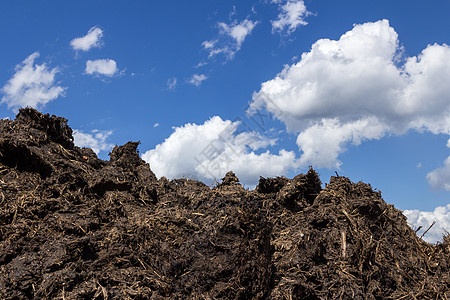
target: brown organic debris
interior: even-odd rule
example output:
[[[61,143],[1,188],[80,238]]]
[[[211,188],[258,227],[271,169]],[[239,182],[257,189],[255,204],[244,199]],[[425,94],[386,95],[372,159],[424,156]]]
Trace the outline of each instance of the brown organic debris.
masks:
[[[81,149],[73,145],[72,132],[65,119],[42,114],[32,108],[21,109],[15,120],[0,120],[0,299],[450,299],[450,238],[445,236],[443,244],[431,245],[420,239],[408,225],[402,212],[383,201],[380,194],[364,183],[353,183],[347,177],[336,176],[322,189],[318,174],[312,169],[291,179],[285,177],[263,178],[255,190],[249,191],[242,186],[233,172],[227,173],[222,182],[211,188],[200,182],[189,179],[168,180],[164,177],[158,180],[137,152],[138,142],[131,142],[113,149],[109,161],[100,160],[91,149]]]

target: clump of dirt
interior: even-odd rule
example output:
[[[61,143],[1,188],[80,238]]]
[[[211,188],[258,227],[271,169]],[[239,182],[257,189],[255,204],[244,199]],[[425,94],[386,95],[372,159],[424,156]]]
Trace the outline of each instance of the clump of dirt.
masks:
[[[450,238],[445,236],[443,244],[431,245],[421,240],[407,224],[402,212],[384,202],[380,194],[365,183],[354,183],[345,177],[333,177],[323,190],[317,173],[312,169],[291,179],[285,177],[262,178],[254,191],[243,189],[234,173],[228,172],[221,183],[212,188],[196,180],[156,178],[148,164],[141,160],[137,151],[138,142],[130,142],[112,150],[109,161],[99,160],[92,149],[74,147],[72,132],[65,119],[42,114],[32,108],[21,109],[15,120],[0,120],[0,299],[324,299],[448,299],[450,295]]]

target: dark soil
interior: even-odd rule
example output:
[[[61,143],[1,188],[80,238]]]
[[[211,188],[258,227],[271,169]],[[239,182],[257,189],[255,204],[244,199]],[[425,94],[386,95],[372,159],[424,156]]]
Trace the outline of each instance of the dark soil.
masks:
[[[345,177],[332,177],[324,190],[314,169],[290,179],[284,177],[262,178],[254,191],[245,190],[231,171],[221,183],[211,188],[196,180],[156,178],[149,165],[141,160],[137,151],[138,143],[131,142],[113,149],[109,161],[99,160],[92,150],[74,146],[71,129],[64,118],[46,115],[29,108],[20,110],[15,120],[0,120],[0,299],[450,299],[450,238],[445,236],[443,244],[431,245],[418,238],[401,211],[383,201],[381,194],[365,183],[354,183]]]

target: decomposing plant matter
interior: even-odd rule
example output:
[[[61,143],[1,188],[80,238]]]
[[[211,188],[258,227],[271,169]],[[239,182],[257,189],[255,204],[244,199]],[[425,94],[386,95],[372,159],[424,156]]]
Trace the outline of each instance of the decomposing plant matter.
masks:
[[[137,151],[138,143],[131,142],[113,149],[109,161],[100,160],[91,149],[81,149],[73,145],[72,131],[63,118],[41,114],[32,108],[21,109],[15,120],[0,120],[0,299],[327,299],[450,299],[450,238],[445,236],[443,244],[431,245],[420,239],[408,225],[402,212],[384,202],[380,194],[365,183],[354,183],[342,176],[332,177],[324,190],[316,172],[312,169],[291,179],[283,177],[261,179],[256,189],[251,191],[244,189],[235,175],[230,171],[222,182],[211,188],[196,180],[156,178],[148,164],[141,160]]]

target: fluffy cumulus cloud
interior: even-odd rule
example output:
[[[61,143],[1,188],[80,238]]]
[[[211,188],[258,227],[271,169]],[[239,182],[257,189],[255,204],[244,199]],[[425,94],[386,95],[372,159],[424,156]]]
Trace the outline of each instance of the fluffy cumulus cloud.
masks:
[[[307,165],[315,161],[315,167],[327,167],[337,165],[339,153],[344,152],[344,142],[351,141],[353,145],[359,145],[363,139],[378,139],[383,136],[385,130],[385,126],[379,122],[375,117],[367,117],[352,122],[340,123],[338,118],[330,119],[324,119],[320,122],[309,127],[300,133],[297,138],[297,143],[303,154],[300,159],[301,165]]]
[[[283,3],[278,0],[274,0],[271,2],[279,4],[279,8],[280,12],[277,20],[271,21],[272,25],[272,31],[285,32],[289,34],[293,32],[300,26],[304,26],[308,24],[305,19],[310,13],[308,12],[303,0],[289,0]]]
[[[340,166],[338,158],[349,144],[358,144],[366,140],[382,138],[385,134],[402,134],[409,130],[427,131],[437,134],[441,133],[450,134],[450,58],[450,46],[434,44],[426,47],[417,57],[402,57],[402,51],[397,34],[386,19],[375,22],[356,25],[337,40],[321,39],[313,44],[310,51],[302,54],[300,60],[292,65],[287,66],[273,79],[263,83],[260,90],[254,93],[251,105],[252,109],[265,109],[286,124],[287,130],[298,134],[297,144],[301,153],[300,161],[306,165],[331,168]]]
[[[102,29],[101,29],[96,26],[93,26],[88,32],[85,36],[73,39],[70,43],[70,44],[74,50],[88,51],[89,50],[94,47],[100,48],[102,44],[101,39],[103,37],[103,33]]]
[[[417,229],[421,228],[417,233],[420,237],[424,232],[423,239],[430,243],[435,243],[438,241],[442,241],[443,234],[447,234],[450,229],[450,203],[446,206],[440,206],[436,208],[432,212],[416,210],[406,210],[403,212],[413,229]],[[433,223],[436,222],[430,230],[429,228]],[[429,231],[425,233],[426,229],[429,229]]]
[[[218,23],[220,37],[218,39],[205,41],[202,43],[202,47],[209,52],[209,58],[213,57],[219,54],[225,55],[227,59],[232,59],[236,53],[241,49],[242,44],[245,40],[247,36],[251,33],[258,22],[246,19],[240,22],[235,20],[229,24],[222,22]]]
[[[79,147],[85,147],[90,148],[98,155],[102,151],[110,151],[113,147],[113,145],[106,142],[107,138],[112,134],[112,131],[93,130],[89,133],[86,133],[79,130],[74,130],[73,134],[74,140],[74,144]]]
[[[12,76],[1,90],[4,95],[1,102],[7,104],[8,108],[18,109],[19,108],[29,106],[34,108],[38,108],[59,97],[64,95],[67,88],[59,86],[57,82],[55,82],[55,76],[58,72],[58,68],[49,69],[45,63],[39,65],[34,62],[39,56],[39,52],[35,52],[29,56],[20,64],[16,65],[15,70],[15,74]]]
[[[294,153],[282,150],[277,154],[273,154],[268,151],[257,154],[257,150],[274,144],[275,140],[267,139],[256,133],[239,130],[239,122],[234,122],[215,116],[201,125],[189,124],[175,128],[174,132],[162,143],[142,155],[143,159],[149,163],[152,169],[158,177],[165,176],[169,178],[177,178],[184,177],[200,179],[211,183],[223,177],[227,171],[233,170],[239,178],[241,182],[250,186],[255,185],[261,176],[275,176],[285,174],[289,169],[294,168],[297,163]]]
[[[201,85],[203,81],[207,79],[207,78],[208,77],[203,74],[195,74],[188,80],[188,84],[189,83],[198,87],[199,86]]]
[[[85,73],[91,75],[101,75],[105,76],[110,77],[114,76],[118,71],[117,64],[113,59],[100,59],[96,60],[88,60],[86,63]]]
[[[450,155],[444,162],[443,166],[432,171],[427,174],[426,178],[428,182],[433,189],[443,189],[447,191],[450,191]],[[447,147],[450,148],[450,138],[447,142]]]
[[[436,169],[432,171],[427,174],[426,178],[431,187],[435,189],[443,189],[447,191],[450,191],[450,155],[444,162],[444,166]]]

